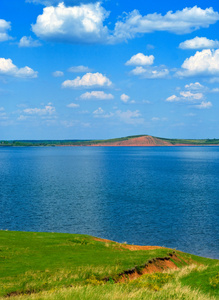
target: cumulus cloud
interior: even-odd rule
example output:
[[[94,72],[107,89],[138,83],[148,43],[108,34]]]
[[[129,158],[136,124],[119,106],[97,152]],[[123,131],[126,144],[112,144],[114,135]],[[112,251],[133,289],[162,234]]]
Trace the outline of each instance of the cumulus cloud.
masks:
[[[83,43],[87,44],[92,43],[101,43],[106,42],[109,32],[107,27],[103,25],[103,21],[108,17],[109,13],[103,8],[99,2],[96,3],[82,4],[80,6],[66,7],[62,2],[56,7],[51,6],[43,8],[43,14],[38,16],[36,24],[32,25],[32,29],[35,34],[42,39],[50,41],[62,42],[75,43]]]
[[[180,11],[179,10],[175,12],[169,11],[163,16],[157,13],[150,14],[142,16],[137,9],[127,14],[123,20],[116,23],[114,35],[115,39],[122,41],[134,38],[136,35],[141,34],[148,33],[156,31],[166,31],[177,34],[183,34],[192,32],[201,28],[208,28],[210,24],[216,23],[219,19],[219,14],[212,9],[214,8],[207,8],[204,10],[196,6],[190,8],[187,7]]]
[[[140,67],[138,66],[129,73],[132,75],[141,76],[143,78],[151,79],[166,78],[169,74],[169,70],[167,68],[157,67],[144,68],[140,66]]]
[[[80,106],[79,104],[71,103],[67,105],[67,107],[72,108],[76,108]]]
[[[0,19],[0,42],[2,42],[7,41],[12,39],[12,38],[8,33],[8,32],[11,28],[11,23],[4,20],[5,19]]]
[[[124,101],[122,102],[127,103],[130,98],[128,95],[124,94],[123,93],[120,97],[121,101]]]
[[[195,55],[188,58],[183,62],[182,66],[182,70],[178,71],[176,74],[181,77],[185,77],[201,75],[204,76],[214,75],[219,76],[219,48],[218,50],[214,50],[206,49],[207,50],[197,51]]]
[[[79,66],[73,66],[68,69],[69,72],[78,73],[83,73],[90,72],[91,70],[90,68],[86,66],[81,65]]]
[[[141,119],[141,114],[139,110],[132,111],[130,110],[125,111],[117,110],[116,111],[112,113],[113,112],[106,113],[100,106],[98,109],[93,112],[95,118],[107,119],[112,118],[116,120],[116,119],[122,122],[127,124],[131,124],[135,125],[136,124],[140,124],[144,123],[144,119],[142,117]]]
[[[192,83],[185,85],[185,88],[191,90],[201,90],[205,88],[205,87],[198,82],[194,82],[196,83]]]
[[[219,88],[214,88],[210,91],[213,93],[219,93]]]
[[[102,7],[101,2],[91,3],[95,1],[84,0],[79,6],[79,1],[67,0],[61,3],[57,0],[28,0],[28,2],[39,3],[46,5],[42,14],[37,17],[36,23],[32,25],[32,29],[35,34],[42,39],[49,41],[72,43],[82,43],[87,44],[92,43],[109,44],[113,44],[126,41],[142,35],[146,33],[150,33],[156,31],[166,31],[177,34],[183,34],[192,32],[201,28],[206,28],[215,23],[219,20],[219,14],[211,8],[202,9],[196,6],[189,8],[187,7],[182,10],[174,12],[170,11],[163,15],[155,13],[142,16],[138,10],[127,13],[126,16],[115,24],[114,30],[110,30],[104,23],[110,13]]]
[[[18,47],[39,47],[43,45],[37,40],[34,40],[31,36],[27,37],[28,36],[23,36],[20,40],[18,45],[20,46]]]
[[[212,104],[209,100],[208,102],[203,100],[204,98],[204,94],[202,93],[192,93],[189,91],[182,91],[179,96],[173,95],[167,98],[166,101],[167,102],[179,102],[189,104],[194,108],[203,109],[209,108],[213,105]]]
[[[41,108],[27,108],[23,110],[23,113],[30,115],[41,115],[39,116],[46,115],[51,115],[55,113],[55,107],[50,104],[46,105],[45,107]]]
[[[143,65],[152,65],[154,61],[154,56],[152,55],[148,56],[143,54],[144,53],[139,53],[137,54],[132,56],[131,59],[126,62],[125,65],[138,65],[136,66]]]
[[[166,121],[169,120],[165,117],[160,118],[158,117],[154,117],[150,119],[153,121]]]
[[[202,94],[204,93],[193,93],[189,91],[184,91],[180,92],[180,95],[185,99],[194,100],[198,100],[202,99],[204,95]]]
[[[179,48],[184,49],[209,49],[219,48],[219,41],[215,40],[211,40],[206,38],[207,37],[195,37],[195,38],[188,40],[187,40],[184,42],[180,43]]]
[[[206,102],[203,101],[199,104],[194,106],[199,109],[207,109],[211,107],[212,107],[212,103],[210,101]]]
[[[111,94],[110,93],[108,94],[102,91],[93,91],[91,92],[87,92],[81,95],[80,98],[84,100],[92,99],[107,100],[114,99],[114,96]]]
[[[206,109],[211,107],[212,105],[211,101],[206,101],[206,94],[209,90],[203,86],[198,82],[194,83],[191,83],[187,85],[185,85],[186,90],[184,91],[179,91],[179,95],[173,95],[167,98],[165,102],[175,102],[189,104],[191,107],[201,109]]]
[[[95,115],[100,115],[104,113],[104,110],[100,107],[92,113]]]
[[[193,93],[189,91],[181,91],[180,94],[180,96],[173,95],[167,98],[166,101],[169,102],[187,101],[194,102],[192,101],[200,100],[204,98],[204,94],[202,93]]]
[[[82,77],[76,77],[76,79],[72,80],[67,80],[62,83],[62,87],[65,88],[76,88],[78,87],[87,88],[95,86],[99,86],[103,87],[106,86],[110,86],[112,83],[108,78],[100,73],[96,72],[98,73],[88,73],[86,74]]]
[[[61,71],[56,71],[52,73],[52,76],[56,77],[60,77],[64,76],[64,73]]]
[[[143,118],[138,118],[142,115],[141,114],[139,110],[131,111],[129,110],[125,111],[117,110],[115,114],[121,121],[127,124],[141,124],[145,121],[144,120]]]
[[[176,96],[177,95],[173,95],[169,97],[165,100],[168,102],[176,102],[180,100],[180,97]]]
[[[30,67],[26,66],[22,68],[19,68],[15,65],[13,63],[11,59],[0,58],[0,74],[5,75],[16,77],[25,78],[36,78],[38,73],[32,69]]]

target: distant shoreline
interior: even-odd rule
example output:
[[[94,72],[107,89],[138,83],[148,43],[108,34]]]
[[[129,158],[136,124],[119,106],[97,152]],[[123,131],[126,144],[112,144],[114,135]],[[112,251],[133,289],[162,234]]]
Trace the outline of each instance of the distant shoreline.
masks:
[[[22,140],[4,141],[0,141],[0,146],[13,147],[32,146],[43,147],[47,146],[72,147],[78,147],[82,146],[91,147],[122,147],[148,147],[167,146],[171,147],[176,146],[176,147],[181,146],[191,147],[192,146],[219,146],[219,139],[171,139],[156,137],[148,135],[141,135],[137,136],[131,136],[119,138],[104,140]]]

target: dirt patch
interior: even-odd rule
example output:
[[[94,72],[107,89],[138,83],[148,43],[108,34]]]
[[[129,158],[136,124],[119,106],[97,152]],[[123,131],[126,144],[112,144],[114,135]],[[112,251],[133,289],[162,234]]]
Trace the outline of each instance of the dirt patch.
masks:
[[[147,274],[159,272],[164,272],[164,271],[172,269],[173,270],[177,270],[178,268],[174,262],[175,261],[180,260],[175,253],[170,253],[169,256],[165,257],[157,258],[150,260],[144,265],[139,267],[139,265],[132,269],[128,270],[127,270],[121,273],[114,279],[116,283],[125,282],[132,280],[134,280],[145,274]],[[105,277],[105,281],[109,281],[110,279]]]
[[[96,241],[98,241],[108,243],[117,243],[117,242],[110,240],[100,238],[94,237],[92,238]]]
[[[156,246],[146,246],[132,245],[117,243],[117,242],[105,239],[94,237],[93,239],[96,241],[98,241],[106,243],[113,243],[117,244],[120,250],[123,249],[127,249],[131,251],[150,250],[160,249],[164,247]]]
[[[130,245],[122,244],[121,247],[125,249],[127,249],[132,251],[147,250],[151,250],[160,249],[163,247],[157,246],[146,246]]]
[[[95,144],[88,145],[91,146],[130,146],[174,146],[170,143],[151,136],[140,136],[142,137],[131,138],[123,141],[113,142],[106,142]]]

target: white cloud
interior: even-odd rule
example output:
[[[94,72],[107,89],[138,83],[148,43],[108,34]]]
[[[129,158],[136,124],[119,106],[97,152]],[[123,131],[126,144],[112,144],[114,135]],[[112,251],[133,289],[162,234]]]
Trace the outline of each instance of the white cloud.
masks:
[[[213,93],[219,93],[219,88],[214,88],[210,91]]]
[[[73,66],[68,69],[69,72],[78,73],[83,73],[90,72],[91,70],[90,68],[86,66],[81,65],[79,66]]]
[[[71,103],[67,105],[67,107],[72,108],[76,108],[80,106],[79,104]]]
[[[198,82],[194,82],[196,83],[192,83],[185,85],[185,88],[191,90],[200,90],[206,88]]]
[[[26,0],[27,3],[40,4],[44,5],[45,6],[51,6],[58,5],[61,1],[59,0]],[[66,4],[64,5],[67,5],[72,6],[78,4],[82,3],[86,3],[97,2],[93,0],[82,0],[84,1],[76,0],[65,0],[61,2],[63,2]]]
[[[199,100],[203,98],[205,96],[201,93],[192,93],[189,91],[182,91],[181,93],[180,91],[180,96],[181,94],[182,98],[192,100]]]
[[[18,47],[39,47],[43,45],[37,40],[34,40],[31,36],[27,37],[28,36],[23,36],[20,40],[18,45],[20,46]]]
[[[148,56],[143,54],[144,53],[139,53],[137,54],[132,56],[131,59],[126,62],[125,65],[152,65],[154,61],[154,56],[152,55]]]
[[[140,75],[142,78],[153,79],[166,78],[169,74],[169,70],[167,68],[157,67],[144,68],[140,66],[141,67],[137,67],[130,72],[131,75],[136,75],[136,76]]]
[[[100,115],[104,113],[104,110],[100,107],[92,113],[95,115]]]
[[[41,108],[27,108],[23,110],[24,113],[30,115],[51,115],[55,113],[55,107],[50,104],[46,105],[45,107]]]
[[[147,69],[146,69],[142,67],[137,67],[130,72],[130,73],[134,75],[139,75],[143,74],[147,72]]]
[[[207,8],[204,10],[196,6],[190,8],[187,7],[180,11],[179,10],[174,13],[170,11],[163,16],[157,13],[150,14],[142,16],[137,9],[128,14],[123,20],[116,23],[115,29],[114,36],[117,41],[121,41],[134,38],[137,34],[141,34],[148,33],[156,31],[166,31],[177,34],[183,34],[192,32],[201,28],[208,28],[210,24],[216,23],[219,19],[219,14],[212,9],[214,8]]]
[[[151,44],[147,44],[146,48],[149,50],[151,50],[155,49],[155,46]]]
[[[176,96],[177,95],[173,95],[169,97],[165,100],[168,102],[176,102],[180,100],[180,97]]]
[[[100,73],[88,73],[81,77],[76,77],[76,79],[72,80],[67,80],[62,83],[62,87],[65,88],[75,88],[80,87],[87,88],[95,86],[102,86],[102,87],[106,86],[110,86],[112,83],[108,78]]]
[[[211,107],[212,107],[212,103],[209,101],[210,102],[206,102],[202,101],[200,104],[193,106],[199,109],[207,109]]]
[[[96,3],[82,4],[80,6],[66,7],[62,2],[56,7],[51,6],[43,8],[43,14],[38,16],[36,24],[32,25],[32,29],[35,34],[42,39],[50,41],[73,43],[83,43],[87,44],[92,43],[105,43],[108,37],[109,33],[108,28],[103,25],[103,21],[108,17],[109,13],[103,8],[99,2]]]
[[[219,77],[213,77],[209,79],[209,82],[212,83],[219,83]]]
[[[114,99],[114,96],[111,94],[110,93],[108,94],[102,91],[94,91],[90,92],[87,92],[81,95],[80,98],[85,100],[90,99],[94,99],[107,100]]]
[[[0,120],[7,120],[8,118],[7,114],[4,112],[0,112]]]
[[[132,111],[128,110],[123,112],[121,110],[117,110],[116,112],[116,116],[123,122],[129,124],[141,124],[145,121],[144,120],[143,118],[138,118],[142,115],[141,114],[139,110]]]
[[[11,28],[11,24],[10,26],[11,23],[4,20],[5,19],[0,19],[0,42],[2,42],[7,41],[13,39],[11,38],[13,37],[9,36],[8,32]]]
[[[8,119],[7,115],[5,111],[4,107],[0,107],[0,120],[4,120]]]
[[[207,49],[211,48],[211,49],[215,48],[219,48],[219,41],[215,40],[216,41],[208,39],[205,37],[195,37],[195,38],[188,40],[187,40],[184,42],[180,43],[179,48],[184,49]]]
[[[55,77],[60,77],[64,76],[64,73],[61,71],[56,71],[51,74]]]
[[[158,117],[154,117],[150,120],[155,121],[166,121],[169,120],[165,117],[160,118]]]
[[[32,69],[30,67],[26,66],[22,68],[19,68],[15,65],[13,63],[11,59],[0,58],[0,74],[5,75],[16,77],[25,78],[36,78],[38,73]]]
[[[88,3],[88,0],[83,0],[84,4],[78,5],[80,0],[74,1],[66,0],[60,4],[58,0],[27,0],[28,2],[39,3],[48,6],[43,9],[43,13],[37,17],[36,23],[32,25],[33,32],[39,37],[45,40],[58,42],[77,43],[83,43],[87,44],[92,43],[109,44],[113,44],[131,39],[144,34],[156,31],[166,31],[178,34],[183,34],[192,32],[201,28],[206,28],[215,23],[219,20],[219,14],[211,8],[202,9],[196,6],[189,8],[187,7],[180,11],[175,12],[170,11],[163,15],[156,13],[150,14],[143,16],[136,10],[126,14],[126,17],[116,23],[114,30],[110,30],[103,24],[110,13],[101,6],[101,2],[92,3]]]
[[[191,103],[189,104],[202,100],[204,98],[204,94],[202,93],[193,93],[189,91],[181,91],[180,94],[180,96],[173,95],[167,98],[166,101],[169,102],[180,102],[178,101],[184,102]]]
[[[189,117],[193,117],[197,115],[193,113],[187,113],[189,114],[185,114],[185,116]]]
[[[127,124],[133,124],[133,125],[137,124],[141,124],[145,121],[144,120],[143,118],[140,118],[141,114],[139,111],[139,110],[132,111],[128,110],[126,111],[116,110],[113,114],[112,112],[106,113],[105,112],[100,106],[98,109],[93,112],[95,118],[107,119],[112,118],[117,119]]]
[[[202,75],[204,76],[215,75],[219,75],[219,48],[218,50],[214,50],[206,49],[208,50],[197,51],[194,56],[192,56],[186,59],[182,65],[182,70],[178,71],[176,74],[183,77]]]
[[[27,116],[21,115],[16,119],[19,121],[24,121],[28,119],[30,117]]]
[[[127,103],[130,98],[128,95],[124,94],[123,93],[120,97],[121,101],[124,101],[122,102]]]

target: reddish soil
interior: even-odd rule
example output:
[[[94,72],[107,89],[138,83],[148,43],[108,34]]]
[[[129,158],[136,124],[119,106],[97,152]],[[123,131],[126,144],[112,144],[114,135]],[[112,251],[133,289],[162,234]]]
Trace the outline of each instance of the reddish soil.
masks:
[[[174,269],[174,270],[178,269],[177,265],[174,263],[184,263],[188,264],[195,263],[191,260],[192,261],[186,261],[182,259],[179,255],[174,252],[169,254],[167,257],[160,257],[149,260],[145,265],[141,267],[141,271],[139,273],[138,267],[132,268],[134,269],[127,270],[119,274],[118,275],[118,279],[117,277],[116,282],[124,282],[136,279],[145,274],[153,273],[158,272],[164,272],[165,270]],[[106,243],[115,243],[118,245],[118,249],[120,250],[124,249],[128,249],[132,251],[147,250],[152,250],[161,248],[163,247],[155,246],[143,246],[133,245],[121,244],[110,240],[98,238],[94,237],[93,240],[98,241]],[[105,278],[105,282],[109,280],[109,278]]]
[[[171,143],[155,138],[151,136],[141,136],[143,137],[138,137],[129,139],[127,140],[115,142],[109,143],[104,143],[92,144],[89,146],[173,146]]]
[[[145,246],[131,245],[118,243],[110,240],[98,238],[94,237],[93,239],[96,241],[98,241],[106,243],[116,243],[120,249],[120,251],[123,247],[123,249],[127,249],[131,251],[148,250],[153,250],[163,248],[159,246]]]
[[[164,257],[166,258],[157,258],[149,261],[141,271],[141,274],[138,273],[136,269],[126,271],[122,274],[120,274],[120,278],[119,278],[118,282],[124,282],[136,279],[140,277],[145,274],[149,274],[158,272],[162,272],[169,269],[174,269],[175,271],[178,267],[170,260],[170,257]],[[173,260],[177,260],[178,258],[175,254],[171,256],[171,257]]]
[[[149,147],[158,146],[172,146],[170,147],[177,146],[204,146],[204,145],[184,144],[176,144],[174,145],[168,142],[158,138],[150,136],[146,135],[148,136],[142,136],[121,141],[113,142],[104,142],[95,144],[85,145],[81,144],[75,145],[58,145],[56,146],[65,147],[67,146],[72,147],[72,146],[75,147],[85,146],[89,147],[110,146],[110,147],[117,146],[140,146],[145,147],[145,146]],[[217,145],[207,145],[210,146],[219,146]]]

